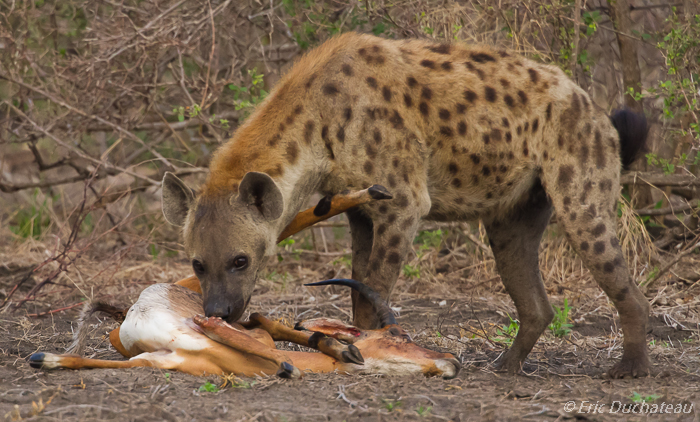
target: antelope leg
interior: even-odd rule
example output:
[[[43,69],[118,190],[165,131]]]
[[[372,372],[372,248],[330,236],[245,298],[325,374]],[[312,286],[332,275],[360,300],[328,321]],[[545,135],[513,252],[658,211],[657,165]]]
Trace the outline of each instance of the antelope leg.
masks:
[[[198,326],[207,337],[242,353],[258,357],[275,363],[280,369],[277,374],[284,378],[298,378],[302,375],[300,371],[289,363],[291,360],[284,352],[270,347],[249,336],[244,332],[236,329],[218,317],[213,317],[209,318],[196,315],[193,319],[194,323]]]
[[[299,331],[288,327],[278,322],[271,321],[258,313],[252,313],[248,322],[243,324],[245,328],[261,328],[270,334],[275,341],[289,341],[307,347],[315,349],[343,363],[352,363],[360,365],[364,364],[364,360],[358,348],[352,344],[348,345],[344,345],[337,340],[320,332]]]
[[[95,368],[122,368],[145,367],[154,367],[162,369],[176,369],[177,365],[174,352],[166,352],[145,353],[134,359],[123,361],[106,360],[85,358],[72,354],[65,354],[59,355],[48,353],[35,353],[29,357],[29,363],[31,367],[38,369],[52,369],[61,368],[72,369]]]
[[[366,189],[325,197],[320,200],[316,207],[300,212],[279,236],[278,242],[316,223],[330,218],[346,211],[351,208],[368,203],[376,200],[391,199],[392,196],[387,189],[380,185],[374,185]]]

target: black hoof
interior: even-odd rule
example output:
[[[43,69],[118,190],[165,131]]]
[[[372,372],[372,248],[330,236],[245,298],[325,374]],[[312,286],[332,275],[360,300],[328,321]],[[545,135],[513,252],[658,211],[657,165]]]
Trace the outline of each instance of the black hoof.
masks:
[[[44,361],[45,355],[44,353],[35,353],[30,356],[28,360],[31,367],[37,369],[41,369]]]
[[[330,212],[331,208],[332,200],[332,196],[324,196],[318,203],[314,209],[313,214],[318,217],[324,216]]]
[[[348,345],[348,350],[341,353],[342,358],[343,362],[348,363],[353,363],[359,365],[364,365],[364,359],[361,354],[360,350],[354,345]]]
[[[368,188],[368,192],[373,199],[377,200],[388,199],[392,199],[393,195],[382,185],[374,185]]]
[[[301,374],[299,370],[291,364],[287,362],[283,362],[280,366],[280,368],[277,373],[277,376],[284,379],[296,379],[301,377]]]
[[[302,321],[300,321],[295,323],[294,330],[301,331],[305,331],[305,329],[302,324]]]

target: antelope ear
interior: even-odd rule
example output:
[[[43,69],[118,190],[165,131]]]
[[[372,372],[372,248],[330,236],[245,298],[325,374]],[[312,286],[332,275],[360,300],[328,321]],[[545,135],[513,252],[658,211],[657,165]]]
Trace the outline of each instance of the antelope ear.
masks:
[[[171,224],[177,226],[183,226],[189,209],[192,205],[194,201],[194,194],[192,190],[185,185],[183,181],[170,172],[166,172],[162,182],[162,208],[165,219]]]
[[[257,172],[248,172],[243,178],[239,186],[239,192],[237,200],[247,205],[254,205],[267,221],[277,220],[282,214],[284,207],[284,200],[280,190],[274,181],[268,174]]]

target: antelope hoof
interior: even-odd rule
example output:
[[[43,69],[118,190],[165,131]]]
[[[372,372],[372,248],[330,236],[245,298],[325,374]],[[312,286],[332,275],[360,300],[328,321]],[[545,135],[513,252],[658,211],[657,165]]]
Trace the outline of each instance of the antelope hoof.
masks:
[[[507,352],[502,358],[495,363],[495,367],[497,372],[502,372],[513,375],[520,373],[522,369],[522,362],[518,359],[510,359]]]
[[[297,379],[301,378],[302,374],[300,370],[291,364],[286,362],[281,362],[280,368],[277,372],[277,376],[284,379]]]
[[[341,353],[343,363],[353,363],[359,365],[364,365],[364,359],[361,354],[360,350],[354,345],[348,345],[348,350]]]
[[[35,353],[30,356],[28,360],[31,367],[37,369],[41,369],[44,361],[45,355],[44,353]]]
[[[393,195],[382,185],[374,185],[368,188],[368,192],[373,199],[377,200],[388,199],[392,199]]]
[[[650,367],[649,361],[645,358],[639,359],[624,359],[624,358],[611,368],[608,372],[609,377],[614,379],[633,378],[645,377],[649,375]]]
[[[456,377],[459,373],[461,369],[461,363],[456,359],[448,359],[442,361],[438,363],[438,368],[442,370],[442,375],[443,379],[452,379]]]

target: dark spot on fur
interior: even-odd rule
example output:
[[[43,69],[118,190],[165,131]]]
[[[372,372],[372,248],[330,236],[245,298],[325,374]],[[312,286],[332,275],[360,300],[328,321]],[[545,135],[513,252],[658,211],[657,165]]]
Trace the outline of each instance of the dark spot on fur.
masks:
[[[395,265],[400,263],[400,257],[398,252],[391,252],[388,256],[387,261],[389,264],[393,264]]]
[[[579,248],[580,250],[585,252],[586,251],[589,249],[589,245],[588,242],[585,241],[581,243]]]
[[[506,128],[508,128],[510,127],[509,120],[507,118],[503,117],[502,120],[502,126]]]
[[[579,163],[580,167],[584,168],[587,164],[589,155],[589,149],[587,145],[586,144],[582,144],[579,153]]]
[[[307,145],[311,143],[315,124],[313,120],[309,120],[305,123],[304,136],[304,140]]]
[[[478,95],[474,92],[470,90],[466,90],[464,93],[464,97],[468,102],[473,103],[478,99]]]
[[[559,134],[557,141],[558,146],[560,149],[563,148],[564,144],[564,138],[560,135]]]
[[[471,153],[470,158],[474,164],[479,164],[480,162],[480,157],[476,154],[472,154]]]
[[[507,143],[510,143],[512,140],[512,135],[510,131],[506,132],[505,138]]]
[[[391,89],[387,86],[384,86],[382,89],[382,94],[385,101],[390,102],[392,97],[392,93]]]
[[[500,142],[502,139],[502,134],[500,129],[497,129],[495,128],[491,130],[490,136],[492,140],[496,142]]]
[[[344,129],[341,125],[337,130],[336,135],[337,139],[341,142],[344,142],[345,138],[345,134]]]
[[[524,91],[520,90],[519,92],[518,90],[518,96],[520,100],[523,105],[527,104],[528,98]]]
[[[416,79],[414,77],[410,76],[407,79],[407,85],[410,87],[415,87],[418,83]]]
[[[539,79],[539,75],[538,72],[533,69],[529,69],[527,70],[531,81],[535,84],[537,83]]]
[[[459,114],[464,114],[466,111],[467,107],[466,105],[462,103],[458,103],[456,106],[456,112]]]
[[[523,128],[526,133],[529,129],[529,122],[525,122]]]
[[[536,118],[533,120],[532,127],[532,133],[534,133],[538,130],[539,124],[539,120],[540,119]]]
[[[489,134],[483,134],[482,136],[482,140],[484,144],[489,144],[490,140],[490,138]]]
[[[298,158],[298,152],[299,152],[297,143],[293,141],[287,144],[286,148],[286,152],[285,154],[287,159],[291,164],[295,164]]]
[[[489,167],[487,166],[483,166],[481,172],[483,176],[489,176],[491,172]]]
[[[333,84],[327,84],[322,87],[322,92],[326,95],[335,95],[339,93],[339,91],[337,87]]]
[[[297,115],[301,114],[303,110],[303,106],[301,105],[297,105],[294,110],[294,114]]]
[[[570,184],[573,179],[574,174],[574,170],[572,166],[568,165],[564,165],[559,168],[558,185],[561,187],[566,187]]]
[[[452,186],[454,186],[456,188],[460,188],[462,185],[462,183],[460,179],[458,178],[454,178],[451,182]]]
[[[392,163],[393,167],[397,168],[399,165],[399,160],[396,156],[392,161]]]
[[[508,107],[513,108],[515,105],[513,97],[507,94],[504,97],[504,101]]]
[[[599,187],[601,192],[609,192],[612,188],[612,181],[609,179],[603,179],[600,183]]]
[[[524,140],[523,143],[523,155],[527,157],[529,154],[529,150],[527,142],[527,140]]]
[[[389,239],[388,244],[389,248],[397,248],[400,244],[402,239],[400,235],[396,234],[397,235],[394,235]]]
[[[393,114],[389,119],[389,121],[392,125],[394,129],[399,129],[403,127],[403,121],[404,123],[402,116],[395,110],[393,110]]]
[[[374,167],[373,163],[369,160],[367,160],[364,164],[363,169],[366,174],[370,175],[373,173]]]
[[[387,219],[387,221],[389,224],[393,224],[395,221],[397,217],[398,216],[394,213],[395,214],[390,214]]]
[[[376,156],[377,152],[375,147],[370,143],[366,143],[365,146],[365,151],[368,156],[370,159],[374,159]]]
[[[343,64],[341,68],[343,73],[347,76],[353,76],[353,71],[351,66],[347,64]]]
[[[425,117],[427,117],[429,114],[429,107],[427,103],[425,102],[421,102],[419,105],[419,110],[421,114]]]
[[[501,78],[499,81],[502,87],[504,88],[508,88],[510,85],[509,81],[505,79]]]
[[[377,228],[377,235],[381,235],[386,232],[387,228],[387,224],[381,223]]]
[[[619,302],[624,301],[629,293],[629,289],[628,287],[624,287],[617,294],[616,293],[614,298],[616,302]],[[606,267],[605,271],[608,272]]]
[[[594,245],[593,250],[596,255],[598,255],[602,254],[605,250],[605,243],[601,241],[598,241],[594,243]]]
[[[494,88],[487,86],[484,89],[484,95],[487,101],[492,102],[492,103],[496,101],[496,92]]]
[[[352,119],[352,109],[349,107],[348,107],[344,109],[343,115],[346,121],[346,122]]]
[[[604,233],[605,233],[606,229],[605,225],[603,223],[599,223],[592,231],[591,229],[591,232],[595,238],[599,237],[600,236]]]
[[[441,126],[440,129],[440,133],[446,136],[453,136],[453,131],[451,127],[443,126]]]
[[[614,262],[610,261],[611,262],[606,262],[603,267],[604,272],[606,273],[610,273],[614,272],[615,266]]]
[[[420,61],[420,65],[427,68],[432,69],[434,69],[435,63],[434,61],[425,59]]]
[[[375,128],[373,132],[373,138],[376,144],[380,144],[382,140],[381,131],[380,133],[379,129]]]
[[[431,89],[427,87],[423,87],[421,93],[421,98],[428,100],[430,100],[432,97],[432,91]]]
[[[451,71],[453,67],[452,68],[452,63],[448,61],[441,63],[441,68],[446,71]]]
[[[617,248],[619,245],[619,239],[615,236],[614,236],[610,238],[610,244],[613,248]]]
[[[550,121],[551,117],[552,107],[552,103],[548,103],[545,114],[546,116],[546,120],[549,121]]]
[[[471,59],[478,63],[493,62],[495,61],[494,57],[488,54],[484,53],[471,53],[470,55]]]
[[[459,170],[458,164],[454,162],[450,162],[448,166],[448,170],[451,174],[455,175]]]
[[[403,96],[406,107],[412,107],[412,100],[411,96],[407,93],[404,93],[404,96]]]
[[[394,188],[396,185],[396,180],[394,174],[392,174],[390,173],[388,177],[388,181],[391,188]]]
[[[369,76],[371,77],[367,77],[366,80],[367,84],[373,89],[377,89],[377,80],[373,77]]]
[[[447,109],[441,108],[438,114],[440,119],[445,120],[450,120],[451,114]]]
[[[451,45],[449,44],[438,44],[440,45],[436,45],[427,47],[429,50],[435,53],[442,54],[449,54],[451,50]]]
[[[460,121],[457,126],[458,132],[461,135],[465,135],[467,130],[467,126],[465,121]]]

